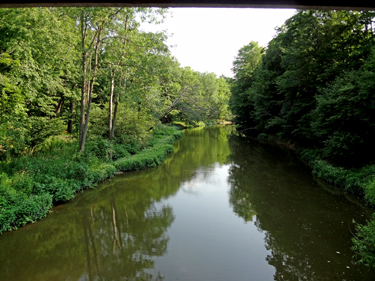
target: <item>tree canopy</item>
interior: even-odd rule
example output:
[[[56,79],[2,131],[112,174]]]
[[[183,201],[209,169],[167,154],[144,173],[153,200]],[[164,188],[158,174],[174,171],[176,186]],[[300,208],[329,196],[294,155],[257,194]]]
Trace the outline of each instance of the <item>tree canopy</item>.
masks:
[[[142,21],[158,25],[168,14],[168,9],[138,8],[109,8],[88,7],[84,8],[40,8],[0,9],[1,22],[0,27],[0,97],[0,159],[7,159],[31,152],[52,136],[61,135],[66,131],[78,139],[79,151],[84,152],[86,138],[98,137],[125,141],[130,138],[142,139],[149,128],[161,121],[166,122],[177,119],[192,123],[196,122],[232,118],[227,106],[230,95],[228,84],[225,78],[221,78],[212,73],[200,73],[187,68],[182,68],[170,52],[169,48],[166,44],[167,36],[166,32],[147,32],[142,29]]]
[[[264,51],[253,41],[239,50],[238,55],[233,63],[234,78],[231,82],[232,93],[230,106],[243,133],[255,134],[260,141],[271,140],[295,148],[299,154],[313,169],[313,173],[329,182],[342,187],[347,191],[359,194],[370,204],[375,205],[375,145],[375,47],[374,12],[301,10],[285,22],[283,26],[277,28],[277,33]],[[360,262],[373,267],[375,254],[373,241],[375,236],[374,219],[366,226],[358,226],[353,248],[356,252]]]

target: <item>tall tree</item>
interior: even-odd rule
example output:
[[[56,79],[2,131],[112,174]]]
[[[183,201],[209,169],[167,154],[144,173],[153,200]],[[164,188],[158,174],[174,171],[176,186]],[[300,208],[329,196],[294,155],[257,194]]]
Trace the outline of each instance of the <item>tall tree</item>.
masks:
[[[230,107],[233,113],[238,116],[236,118],[238,123],[245,128],[251,127],[253,122],[251,122],[251,115],[253,111],[252,98],[249,90],[253,80],[253,75],[262,58],[263,48],[259,46],[257,42],[252,41],[240,49],[234,61],[232,70],[234,74],[234,79],[231,87],[232,95],[230,101]]]

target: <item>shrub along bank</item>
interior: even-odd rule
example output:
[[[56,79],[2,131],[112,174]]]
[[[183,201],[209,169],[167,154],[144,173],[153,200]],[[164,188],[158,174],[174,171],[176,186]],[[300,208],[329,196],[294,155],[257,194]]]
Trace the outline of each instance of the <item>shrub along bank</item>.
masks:
[[[92,187],[94,184],[113,176],[116,171],[140,170],[160,164],[173,149],[172,143],[183,136],[183,132],[178,130],[174,127],[160,126],[155,128],[147,143],[142,144],[135,139],[124,144],[109,141],[102,139],[93,139],[87,142],[85,153],[78,153],[76,141],[68,142],[56,141],[47,149],[32,156],[28,155],[14,159],[9,162],[0,162],[0,234],[5,231],[12,230],[24,225],[29,222],[33,222],[46,216],[52,206],[65,201],[72,199],[78,191]]]
[[[361,194],[371,204],[375,204],[374,178],[375,170],[375,47],[375,31],[372,20],[375,16],[374,11],[343,11],[299,10],[281,26],[266,48],[261,47],[257,42],[251,42],[240,49],[233,63],[234,77],[231,81],[231,91],[230,108],[236,117],[235,121],[247,132],[256,129],[261,133],[259,139],[267,135],[275,135],[285,143],[292,143],[299,147],[308,148],[303,153],[310,163],[315,174],[329,182],[342,187],[347,191]],[[365,245],[356,248],[361,261],[375,268],[375,245],[367,241],[375,241],[375,225],[371,221],[367,226],[358,228],[366,231],[358,232],[354,240]]]
[[[319,150],[309,149],[300,149],[297,151],[302,160],[312,167],[312,173],[329,183],[341,188],[350,193],[358,195],[365,198],[366,202],[375,207],[375,164],[369,164],[359,168],[346,168],[332,164],[326,160],[322,159],[321,154]]]
[[[375,205],[375,164],[369,164],[359,168],[345,168],[336,166],[321,158],[321,154],[318,150],[308,149],[299,149],[299,154],[304,161],[307,161],[312,168],[315,175],[322,179],[343,189],[348,192],[356,194],[364,198],[368,204],[374,207]],[[375,268],[375,213],[366,225],[357,225],[356,230],[357,230],[356,235],[352,238],[353,243],[352,250],[355,251],[358,262]]]
[[[219,123],[215,120],[205,120],[203,121],[192,121],[188,122],[182,121],[173,121],[172,123],[176,126],[180,128],[191,128],[202,127],[206,126],[215,125]]]
[[[375,207],[375,164],[370,164],[357,168],[347,168],[336,165],[324,159],[323,159],[321,150],[309,148],[298,148],[296,151],[298,156],[309,166],[312,168],[312,173],[319,178],[344,190],[349,193],[355,194],[365,199],[365,202],[371,206]],[[353,244],[352,249],[356,254],[357,261],[371,267],[375,267],[375,213],[366,225],[357,225],[356,229],[356,233],[352,240]],[[259,134],[257,139],[261,142],[266,143],[274,143],[289,148],[294,148],[296,146],[290,144],[280,143],[274,136],[265,134]]]

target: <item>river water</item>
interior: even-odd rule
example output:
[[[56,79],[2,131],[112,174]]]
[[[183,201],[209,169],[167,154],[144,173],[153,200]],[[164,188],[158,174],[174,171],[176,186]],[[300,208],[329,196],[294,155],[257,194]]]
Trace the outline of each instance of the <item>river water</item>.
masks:
[[[47,218],[0,236],[0,280],[22,281],[27,280],[167,280],[217,281],[318,280],[375,280],[375,272],[354,264],[352,259],[351,240],[354,230],[353,220],[364,224],[373,211],[354,198],[343,194],[339,190],[312,177],[310,170],[286,151],[238,137],[231,126],[192,129],[186,131],[184,138],[175,144],[175,153],[157,168],[120,175],[80,194],[72,201],[54,208]]]

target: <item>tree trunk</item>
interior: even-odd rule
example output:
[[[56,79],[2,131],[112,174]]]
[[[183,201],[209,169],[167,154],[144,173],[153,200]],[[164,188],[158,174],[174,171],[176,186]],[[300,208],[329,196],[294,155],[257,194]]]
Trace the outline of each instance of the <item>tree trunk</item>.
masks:
[[[113,117],[112,127],[111,134],[111,139],[115,138],[114,137],[116,122],[118,108],[120,97],[120,92],[117,96],[115,104],[114,112]],[[125,72],[124,87],[124,92],[126,92],[126,74]],[[122,78],[123,77],[120,77],[120,82]]]
[[[108,117],[109,124],[109,128],[108,132],[109,136],[109,140],[112,141],[113,137],[112,138],[113,122],[113,103],[114,87],[114,83],[115,75],[112,71],[111,73],[111,82],[110,91],[109,108],[109,119]]]
[[[67,129],[68,133],[72,134],[73,132],[73,128],[74,112],[75,103],[73,99],[74,98],[71,98],[70,105],[70,115],[69,117]]]
[[[167,115],[173,110],[176,105],[184,96],[187,92],[197,88],[198,86],[199,85],[195,85],[193,86],[188,86],[184,87],[184,88],[181,92],[178,98],[172,102],[172,103],[164,112],[160,114],[159,119],[161,121],[163,121],[164,118],[167,118]],[[148,131],[152,130],[156,124],[155,124],[146,131]]]
[[[86,112],[84,127],[82,135],[82,139],[80,145],[80,152],[84,152],[84,148],[87,135],[88,126],[91,106],[93,89],[96,76],[97,72],[98,58],[99,47],[101,39],[101,28],[98,28],[98,32],[97,39],[95,47],[95,57],[93,69],[93,75],[91,81],[89,81],[88,93],[87,110],[87,114]]]
[[[118,106],[120,98],[120,93],[118,93],[117,98],[115,104],[114,112],[113,114],[112,125],[110,129],[110,135],[109,139],[112,140],[114,137],[115,127],[117,115]],[[128,21],[129,17],[130,16],[126,15],[125,26],[125,31],[127,31],[128,25]],[[126,92],[126,83],[127,69],[125,70],[124,87],[124,92]],[[124,49],[125,51],[127,41],[125,39],[124,42]],[[119,84],[120,86],[121,84],[122,77],[120,75]],[[121,62],[121,58],[118,63],[119,65]],[[111,86],[113,85],[112,83]]]
[[[60,113],[64,105],[64,99],[65,101],[64,96],[63,94],[59,102],[55,111],[56,116]]]
[[[87,54],[85,50],[86,25],[86,22],[84,22],[84,10],[82,10],[81,19],[81,23],[82,49],[82,77],[81,98],[80,118],[79,139],[79,151],[83,152],[82,146],[83,138],[84,127],[85,117],[85,105],[86,83],[86,72]]]

